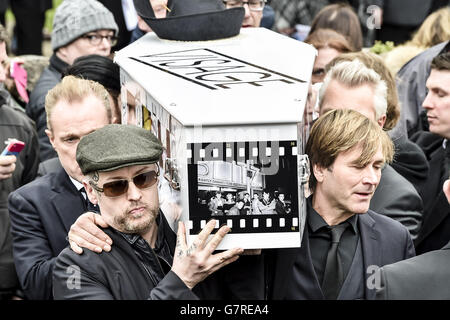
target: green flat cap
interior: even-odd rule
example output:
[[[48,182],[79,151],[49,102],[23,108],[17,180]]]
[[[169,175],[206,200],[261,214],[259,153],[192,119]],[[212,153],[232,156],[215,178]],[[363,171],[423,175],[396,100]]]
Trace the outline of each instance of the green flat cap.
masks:
[[[77,146],[76,159],[84,175],[96,171],[110,171],[134,165],[138,165],[149,164],[158,162],[163,151],[163,147],[157,138],[149,131],[134,125],[109,124],[83,137]]]

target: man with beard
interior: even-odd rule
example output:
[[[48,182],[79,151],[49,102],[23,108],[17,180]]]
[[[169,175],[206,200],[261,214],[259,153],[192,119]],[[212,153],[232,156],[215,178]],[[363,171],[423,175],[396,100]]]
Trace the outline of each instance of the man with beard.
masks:
[[[67,248],[58,256],[53,274],[54,295],[56,299],[197,299],[192,289],[209,275],[224,266],[236,260],[243,251],[240,247],[212,254],[230,228],[223,225],[208,242],[207,239],[215,227],[215,220],[210,221],[189,247],[186,245],[185,226],[180,221],[176,238],[159,208],[157,183],[159,172],[158,162],[163,150],[162,146],[156,137],[149,131],[136,126],[111,124],[99,129],[83,138],[78,145],[76,157],[84,177],[83,184],[90,201],[99,205],[101,215],[110,227],[103,229],[115,243],[114,249],[109,252],[97,253],[86,249],[82,256]]]

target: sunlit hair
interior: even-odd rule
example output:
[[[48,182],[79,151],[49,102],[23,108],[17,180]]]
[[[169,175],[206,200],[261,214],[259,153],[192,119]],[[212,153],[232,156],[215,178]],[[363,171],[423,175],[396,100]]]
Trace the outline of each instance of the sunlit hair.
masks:
[[[376,121],[385,114],[387,110],[387,85],[375,71],[366,67],[362,62],[357,59],[351,61],[343,61],[333,66],[333,68],[329,69],[326,75],[322,86],[319,92],[319,110],[321,110],[324,102],[324,98],[328,87],[331,81],[335,80],[346,87],[353,88],[359,87],[363,85],[371,85],[374,89],[374,102]]]
[[[323,168],[330,168],[340,153],[348,151],[353,148],[357,147],[361,147],[362,152],[356,163],[359,166],[364,166],[368,164],[381,146],[383,157],[386,163],[392,162],[394,151],[394,147],[392,141],[386,132],[374,121],[356,111],[348,109],[338,109],[330,111],[318,118],[312,127],[310,133],[306,146],[305,151],[309,158],[311,168],[317,165]],[[309,181],[309,186],[312,192],[316,189],[317,181],[313,173],[311,173]]]
[[[47,93],[45,100],[45,107],[47,118],[47,126],[49,130],[52,130],[50,120],[54,108],[57,103],[63,101],[70,103],[83,101],[88,96],[92,95],[98,98],[104,104],[109,122],[111,122],[112,117],[111,108],[109,100],[109,94],[103,86],[95,81],[82,79],[72,76],[67,76],[62,79],[63,80]]]
[[[447,6],[438,10],[431,14],[426,18],[412,38],[411,43],[416,46],[423,47],[431,47],[442,42],[450,40],[450,7]]]
[[[367,67],[373,70],[380,75],[382,80],[387,84],[387,98],[386,121],[384,125],[384,130],[388,131],[394,128],[398,121],[400,116],[400,108],[395,80],[392,74],[385,64],[382,58],[375,54],[370,52],[364,52],[360,51],[358,52],[344,53],[333,59],[326,67],[327,71],[335,65],[343,61],[352,61],[357,59],[363,63]]]

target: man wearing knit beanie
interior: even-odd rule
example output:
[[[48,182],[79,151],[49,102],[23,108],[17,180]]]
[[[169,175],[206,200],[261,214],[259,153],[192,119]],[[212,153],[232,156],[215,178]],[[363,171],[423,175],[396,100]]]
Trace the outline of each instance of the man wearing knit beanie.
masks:
[[[45,108],[45,97],[48,91],[60,82],[62,74],[68,66],[72,64],[75,59],[79,57],[91,54],[98,54],[104,56],[110,56],[111,47],[116,43],[118,32],[118,27],[111,12],[96,0],[64,0],[61,5],[57,8],[54,17],[51,44],[54,52],[50,59],[50,64],[43,72],[33,91],[30,96],[30,100],[26,108],[27,115],[35,121],[39,137],[40,153],[40,161],[52,158],[57,156],[50,143],[45,131],[47,127]]]

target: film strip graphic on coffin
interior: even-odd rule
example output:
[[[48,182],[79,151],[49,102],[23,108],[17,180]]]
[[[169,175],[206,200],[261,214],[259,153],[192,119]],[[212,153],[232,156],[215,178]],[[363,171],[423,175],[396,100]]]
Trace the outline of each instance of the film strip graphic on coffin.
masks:
[[[299,232],[298,182],[297,165],[297,141],[259,141],[255,142],[197,143],[187,144],[189,187],[189,218],[188,227],[193,235],[199,232],[211,218],[218,220],[216,227],[226,224],[232,229],[231,233]]]

